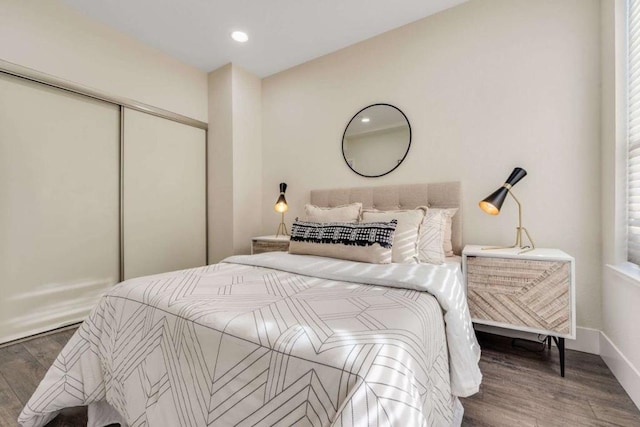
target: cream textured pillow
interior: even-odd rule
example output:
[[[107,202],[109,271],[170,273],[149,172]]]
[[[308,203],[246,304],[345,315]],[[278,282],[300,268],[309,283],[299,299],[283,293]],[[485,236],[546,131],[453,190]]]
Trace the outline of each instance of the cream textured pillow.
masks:
[[[314,205],[308,204],[305,205],[305,217],[302,219],[307,222],[329,223],[330,222],[356,222],[359,220],[362,209],[362,203],[357,202],[351,204],[328,208],[329,207],[319,207]]]
[[[445,232],[443,240],[443,246],[445,257],[449,257],[454,256],[452,245],[452,218],[457,212],[459,208],[429,208],[430,210],[437,211],[443,211],[446,219]]]
[[[418,243],[419,258],[421,262],[436,264],[442,264],[445,259],[445,254],[443,244],[448,214],[442,209],[432,209],[430,208],[425,216],[420,228],[420,235]]]
[[[392,262],[392,247],[397,221],[368,223],[321,223],[300,221],[296,219],[293,224],[290,238],[289,253],[298,254],[314,255],[351,260],[355,261],[380,264]]]
[[[424,219],[427,209],[425,206],[410,210],[401,210],[383,211],[364,209],[362,215],[362,222],[365,223],[377,221],[388,221],[396,219],[398,222],[395,232],[392,251],[392,262],[397,263],[417,263],[419,258],[418,247],[418,242],[420,226]]]

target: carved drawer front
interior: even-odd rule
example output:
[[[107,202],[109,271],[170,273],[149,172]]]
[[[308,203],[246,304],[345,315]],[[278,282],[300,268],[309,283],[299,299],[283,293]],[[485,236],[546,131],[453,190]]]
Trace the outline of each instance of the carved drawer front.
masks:
[[[484,320],[557,332],[561,334],[571,333],[570,283],[571,266],[569,261],[545,261],[520,259],[467,256],[467,293],[472,319]]]
[[[288,251],[289,241],[279,241],[281,242],[273,241],[264,241],[256,240],[252,242],[252,253],[257,254],[265,252],[282,251]]]

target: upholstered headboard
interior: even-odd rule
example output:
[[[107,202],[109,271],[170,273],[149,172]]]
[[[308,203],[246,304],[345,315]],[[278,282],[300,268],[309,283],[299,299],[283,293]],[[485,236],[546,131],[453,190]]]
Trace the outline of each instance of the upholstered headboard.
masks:
[[[440,208],[459,208],[458,212],[452,219],[452,244],[454,253],[460,256],[462,249],[462,234],[461,195],[460,182],[413,184],[366,187],[320,190],[311,190],[311,204],[324,207],[332,207],[357,202],[362,202],[364,208],[374,208],[380,210],[411,209],[421,206]]]

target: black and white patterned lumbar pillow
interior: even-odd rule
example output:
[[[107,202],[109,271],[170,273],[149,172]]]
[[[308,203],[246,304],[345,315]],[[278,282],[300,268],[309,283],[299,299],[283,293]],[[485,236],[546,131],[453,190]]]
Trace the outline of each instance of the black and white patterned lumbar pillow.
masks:
[[[290,240],[294,242],[303,242],[333,244],[341,244],[353,246],[371,246],[377,243],[384,248],[392,248],[394,234],[397,224],[397,220],[392,220],[388,222],[346,223],[321,223],[300,221],[296,218],[293,224],[291,233]]]

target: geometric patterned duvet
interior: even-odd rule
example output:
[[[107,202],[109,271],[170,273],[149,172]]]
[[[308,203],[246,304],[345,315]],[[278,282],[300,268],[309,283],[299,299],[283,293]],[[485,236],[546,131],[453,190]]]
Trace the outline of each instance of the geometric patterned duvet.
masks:
[[[23,426],[43,426],[63,408],[107,401],[132,426],[451,426],[457,399],[451,392],[448,353],[442,309],[432,294],[419,291],[331,280],[249,265],[222,263],[209,266],[128,280],[117,286],[104,296],[62,351],[19,417]]]

